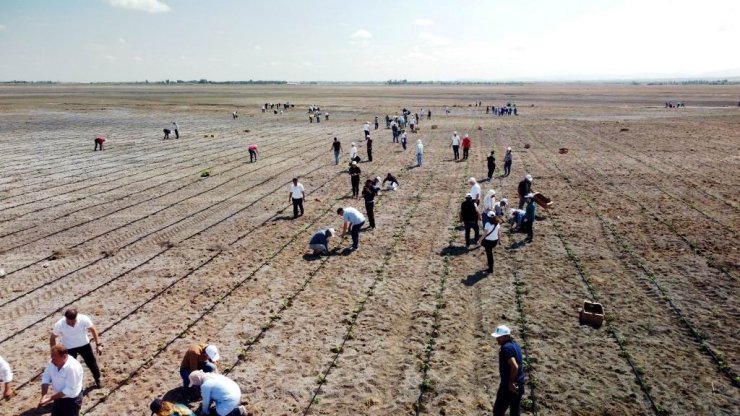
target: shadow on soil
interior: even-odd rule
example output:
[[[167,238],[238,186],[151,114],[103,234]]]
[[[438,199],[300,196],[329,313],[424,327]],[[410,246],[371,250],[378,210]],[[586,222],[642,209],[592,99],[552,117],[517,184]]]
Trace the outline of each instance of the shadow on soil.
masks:
[[[442,256],[457,256],[465,254],[471,251],[467,248],[463,246],[452,246],[450,245],[441,250],[439,254]]]
[[[488,272],[486,271],[480,271],[470,275],[465,279],[461,280],[461,281],[465,286],[469,286],[469,287],[473,286],[478,282],[482,280],[488,276]]]

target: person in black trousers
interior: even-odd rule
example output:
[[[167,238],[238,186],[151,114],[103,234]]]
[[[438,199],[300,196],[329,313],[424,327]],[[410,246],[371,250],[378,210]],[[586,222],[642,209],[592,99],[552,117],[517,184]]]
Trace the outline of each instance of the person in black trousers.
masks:
[[[362,191],[362,195],[364,199],[367,216],[369,223],[370,228],[375,229],[374,206],[374,199],[377,193],[372,180],[367,180],[364,187]]]
[[[366,138],[367,148],[367,154],[368,162],[372,162],[372,145],[373,141],[370,135],[369,134]]]
[[[488,174],[487,176],[490,183],[496,167],[495,158],[495,152],[491,151],[489,156],[487,158],[487,162]]]
[[[479,227],[478,222],[480,219],[480,215],[478,211],[477,206],[473,200],[471,194],[467,194],[465,201],[461,204],[460,217],[460,221],[464,223],[465,233],[466,248],[471,245],[470,234],[470,230],[473,229],[475,233],[475,238],[472,242],[477,242],[479,238]]]
[[[352,161],[351,166],[349,170],[350,178],[351,178],[352,194],[353,197],[356,198],[359,196],[359,187],[361,171],[356,161]]]

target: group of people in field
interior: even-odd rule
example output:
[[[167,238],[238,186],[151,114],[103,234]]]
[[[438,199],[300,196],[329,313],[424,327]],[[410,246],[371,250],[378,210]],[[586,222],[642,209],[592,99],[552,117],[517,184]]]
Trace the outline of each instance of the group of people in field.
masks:
[[[77,358],[81,357],[91,372],[96,388],[103,386],[95,356],[102,353],[103,343],[90,318],[70,308],[51,331],[51,359],[43,376],[39,406],[52,405],[54,416],[77,416],[81,408],[84,375]],[[470,188],[460,206],[459,217],[464,229],[466,249],[480,245],[486,253],[486,274],[494,272],[494,250],[503,236],[502,227],[507,224],[509,232],[525,232],[528,244],[533,241],[536,212],[535,194],[532,188],[533,178],[528,173],[517,186],[518,202],[516,206],[506,197],[497,200],[497,190],[491,186],[485,193],[475,176],[467,180]],[[359,250],[360,232],[376,229],[375,200],[381,192],[395,192],[402,188],[393,172],[387,172],[384,178],[370,174],[363,183],[362,159],[356,143],[352,142],[348,151],[348,173],[350,180],[351,198],[364,200],[364,212],[353,206],[338,207],[336,213],[342,222],[336,228],[328,226],[317,229],[309,239],[307,256],[333,255],[338,251],[329,244],[332,238],[350,235],[351,245],[344,254]],[[189,400],[199,397],[201,401],[201,414],[216,414],[220,416],[246,415],[246,409],[241,404],[241,390],[238,384],[219,371],[220,353],[215,344],[195,343],[185,351],[179,370],[183,391],[182,399]],[[503,415],[507,409],[517,415],[524,386],[521,347],[512,339],[510,328],[501,324],[492,335],[500,346],[499,357],[501,381],[494,406],[494,414]],[[407,130],[416,134],[420,120],[433,118],[431,109],[414,113],[404,108],[398,116],[385,115],[385,128],[391,130],[391,144],[399,145],[403,152],[407,150]],[[187,405],[157,397],[150,404],[151,413],[160,416],[195,415]],[[451,134],[452,161],[469,161],[474,142],[468,134],[459,135],[456,131]],[[293,220],[303,216],[306,191],[299,179],[294,177],[289,187],[288,201],[293,205]],[[373,162],[373,133],[379,129],[379,117],[362,124],[361,136],[366,145],[365,162]],[[12,375],[9,364],[0,357],[0,379],[4,384],[3,396],[8,400],[12,395]],[[486,106],[486,114],[503,115],[517,115],[516,103],[500,107]],[[507,178],[511,172],[514,154],[509,146],[503,156],[503,169],[499,178]],[[335,165],[339,165],[345,152],[339,139],[334,137],[330,147]],[[486,157],[487,181],[490,185],[496,170],[496,153],[493,149]],[[330,119],[318,106],[308,106],[309,122]],[[414,149],[416,167],[423,167],[424,144],[419,138]],[[269,109],[275,112],[295,106],[287,103],[266,103],[260,108],[263,113]],[[251,163],[257,162],[259,152],[257,143],[247,146]],[[172,121],[172,130],[164,129],[166,140],[174,130],[175,138],[179,138],[178,124]],[[96,137],[96,151],[106,139]],[[235,110],[231,115],[235,119],[239,116]],[[482,107],[482,102],[477,102],[475,107]]]

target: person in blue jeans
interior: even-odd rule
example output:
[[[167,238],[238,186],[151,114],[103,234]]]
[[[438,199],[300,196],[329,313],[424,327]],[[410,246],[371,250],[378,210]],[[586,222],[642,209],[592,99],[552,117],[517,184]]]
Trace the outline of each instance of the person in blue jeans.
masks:
[[[424,146],[420,138],[417,142],[416,150],[417,166],[420,167],[422,166],[423,158]]]
[[[351,234],[352,240],[352,250],[357,250],[359,247],[359,232],[365,221],[365,217],[356,209],[351,207],[337,208],[337,214],[342,217],[343,221],[342,230],[342,236],[347,234],[348,230]]]
[[[515,342],[511,336],[511,331],[506,325],[499,325],[491,335],[495,338],[497,343],[500,347],[499,354],[499,366],[500,382],[493,408],[493,412],[494,416],[504,416],[508,408],[511,416],[519,416],[521,399],[524,393],[525,377],[522,362],[522,356],[521,347]]]

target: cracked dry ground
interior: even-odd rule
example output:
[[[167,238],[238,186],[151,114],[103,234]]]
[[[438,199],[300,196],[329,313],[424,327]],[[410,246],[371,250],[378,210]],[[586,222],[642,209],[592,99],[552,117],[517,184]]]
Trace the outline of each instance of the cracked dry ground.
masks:
[[[0,87],[0,147],[5,158],[0,170],[0,286],[0,353],[14,367],[17,396],[0,404],[0,414],[38,414],[39,374],[46,362],[49,329],[70,304],[91,315],[107,346],[100,359],[106,386],[87,392],[82,409],[87,414],[147,414],[149,400],[156,396],[179,397],[179,358],[191,342],[208,341],[221,347],[221,369],[241,385],[245,405],[255,415],[328,414],[402,415],[406,414],[489,415],[498,383],[497,347],[489,334],[497,324],[508,324],[527,352],[527,412],[542,414],[740,414],[738,329],[740,109],[727,106],[740,92],[739,87],[539,86],[483,87],[288,86],[284,87],[110,87],[106,86]],[[334,166],[329,142],[338,136],[346,150],[354,139],[364,159],[361,123],[405,108],[434,112],[409,139],[409,151],[391,143],[389,129],[374,130],[374,161],[360,163],[364,179],[394,172],[402,185],[397,192],[382,192],[376,203],[377,229],[362,232],[359,252],[316,259],[304,257],[307,241],[318,227],[341,227],[336,207],[364,205],[351,197],[345,165]],[[495,149],[499,166],[493,181],[481,184],[516,203],[516,184],[527,173],[534,175],[534,188],[556,201],[550,210],[540,210],[533,244],[521,245],[522,235],[503,232],[493,275],[484,275],[483,249],[466,250],[456,215],[470,176],[485,177],[485,156]],[[608,322],[599,329],[578,325],[578,311],[585,298],[604,303]],[[474,146],[468,161],[452,162],[448,139],[453,130],[470,134]],[[307,189],[306,214],[293,221],[287,186],[296,175]],[[492,117],[469,103],[518,103],[520,117]],[[289,100],[297,106],[281,115],[259,112],[259,104]],[[331,114],[329,121],[309,124],[304,109],[315,103]],[[180,122],[182,139],[163,141],[158,132],[172,120]],[[505,147],[515,150],[512,176],[499,178]],[[413,147],[418,138],[425,142],[424,167],[414,169]],[[91,151],[94,134],[108,134],[105,152]],[[690,106],[679,110],[656,107],[674,96]],[[260,144],[260,161],[248,164],[247,144]],[[349,240],[333,239],[334,247],[347,248]]]

